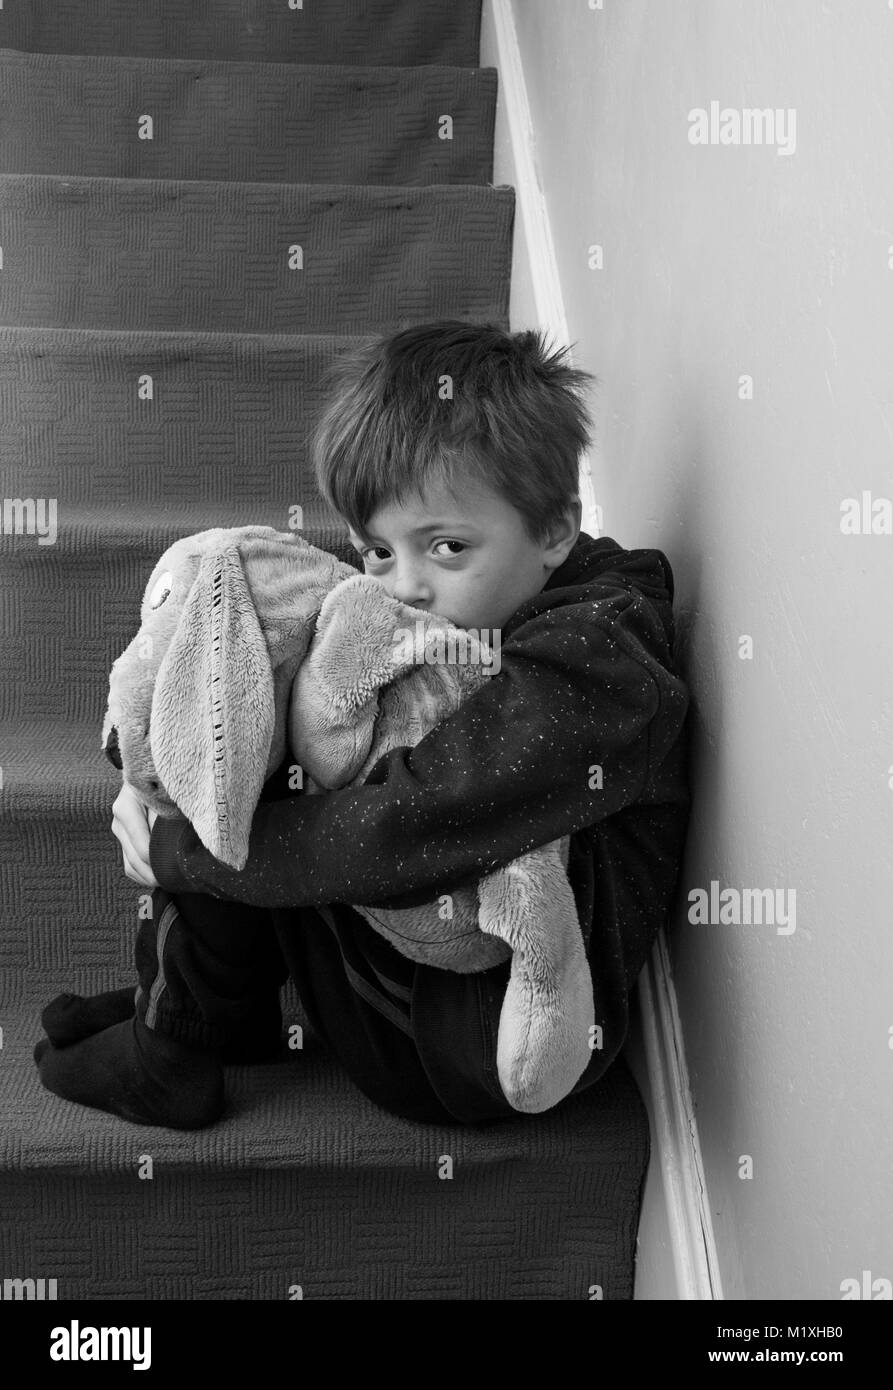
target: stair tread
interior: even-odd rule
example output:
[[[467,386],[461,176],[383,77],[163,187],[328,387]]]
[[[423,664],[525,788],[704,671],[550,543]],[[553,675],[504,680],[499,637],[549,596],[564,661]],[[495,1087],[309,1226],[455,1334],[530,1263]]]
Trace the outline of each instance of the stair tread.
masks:
[[[484,74],[498,74],[498,69],[492,66],[473,66],[439,63],[417,65],[366,63],[306,63],[173,56],[51,52],[26,50],[0,45],[0,64],[7,62],[39,68],[55,69],[62,65],[81,70],[191,72],[197,69],[210,76],[227,76],[242,73],[257,77],[265,83],[274,83],[278,77],[315,83],[338,78],[358,84],[396,81],[410,85],[416,82],[436,81],[442,75],[453,75],[459,80],[480,81]]]
[[[0,797],[0,819],[24,825],[28,820],[90,818],[97,815],[108,816],[110,805],[121,785],[121,774],[103,754],[101,741],[105,699],[97,702],[96,719],[0,719],[0,764],[3,770],[3,785]]]
[[[1,172],[0,188],[23,188],[29,183],[50,193],[55,190],[69,192],[81,185],[94,186],[95,192],[137,196],[144,190],[160,191],[171,197],[181,190],[187,195],[191,190],[199,200],[223,196],[230,188],[247,199],[253,190],[266,189],[284,199],[305,197],[309,201],[322,201],[334,197],[389,208],[409,207],[410,203],[446,199],[483,205],[514,201],[514,185],[470,185],[436,184],[414,187],[356,183],[283,183],[279,181],[264,181],[145,178],[122,178],[94,175],[45,174]]]
[[[365,65],[379,58],[402,65],[433,63],[475,65],[479,58],[481,0],[453,0],[446,6],[439,0],[365,0],[359,9],[355,0],[327,0],[326,5],[286,6],[279,0],[197,0],[151,0],[134,6],[133,0],[29,0],[28,5],[8,5],[0,11],[0,45],[26,51],[223,58],[249,56],[258,60],[355,63]]]
[[[287,506],[302,503],[306,524],[336,525],[319,498],[307,450],[310,424],[322,402],[324,373],[336,357],[371,337],[363,334],[294,334],[24,326],[0,326],[0,494],[8,498],[57,498],[60,531],[90,527],[92,512],[117,535],[137,532],[144,516],[150,525],[185,511],[198,522],[180,532],[255,522],[286,530],[293,522]],[[147,373],[153,380],[153,399],[142,399],[136,387]],[[0,555],[16,547],[11,533]]]
[[[33,1047],[43,1035],[38,1014],[53,992],[70,986],[67,981],[3,1009],[3,1066],[0,1070],[0,1109],[7,1118],[0,1134],[0,1172],[45,1169],[104,1173],[131,1172],[150,1135],[152,1157],[167,1169],[310,1168],[418,1168],[421,1161],[433,1167],[446,1142],[456,1165],[514,1162],[535,1173],[539,1168],[544,1197],[556,1186],[550,1171],[560,1153],[563,1165],[584,1165],[596,1152],[602,1165],[629,1158],[619,1138],[628,1133],[622,1105],[630,1084],[622,1068],[611,1069],[602,1082],[541,1116],[521,1116],[483,1127],[417,1124],[389,1113],[366,1098],[350,1080],[325,1042],[305,1023],[302,1049],[292,1051],[283,1043],[281,1058],[256,1066],[226,1068],[229,1113],[210,1130],[184,1132],[139,1126],[53,1096],[40,1086],[32,1056]],[[287,1007],[284,1012],[286,1028],[292,1019]]]
[[[0,168],[10,172],[282,182],[360,182],[371,185],[488,183],[492,173],[492,146],[498,71],[450,66],[398,67],[324,65],[30,53],[0,48]],[[145,114],[153,117],[152,139],[140,138],[137,123]],[[451,139],[441,139],[438,124],[444,112],[452,117]]]
[[[144,343],[176,347],[196,345],[213,349],[244,342],[247,347],[305,350],[309,347],[333,345],[346,348],[374,335],[361,333],[311,331],[298,333],[251,331],[228,329],[218,330],[84,327],[76,325],[59,326],[0,324],[0,342],[20,343],[22,347],[41,347],[45,341],[68,351],[107,345],[117,349],[129,350]]]
[[[507,323],[515,190],[510,186],[450,185],[402,186],[302,184],[4,174],[0,176],[0,206],[3,210],[4,272],[0,277],[0,322],[130,328],[338,331],[356,333],[390,330],[446,315],[486,317]],[[302,247],[304,269],[291,268],[293,245]],[[47,283],[47,255],[61,271]]]

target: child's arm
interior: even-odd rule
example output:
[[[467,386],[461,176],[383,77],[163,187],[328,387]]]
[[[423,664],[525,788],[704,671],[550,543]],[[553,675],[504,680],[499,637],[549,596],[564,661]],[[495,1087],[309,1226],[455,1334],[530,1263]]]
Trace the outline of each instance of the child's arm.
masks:
[[[621,590],[597,602],[559,603],[515,627],[502,643],[499,672],[414,747],[396,747],[376,762],[363,786],[259,803],[252,822],[247,863],[240,872],[221,864],[206,850],[185,817],[157,818],[150,839],[150,867],[161,886],[171,892],[201,892],[258,906],[287,907],[337,902],[395,907],[411,906],[473,882],[529,850],[604,819],[637,799],[651,770],[659,765],[680,734],[688,704],[687,686],[674,674],[665,631],[651,606],[638,596]]]

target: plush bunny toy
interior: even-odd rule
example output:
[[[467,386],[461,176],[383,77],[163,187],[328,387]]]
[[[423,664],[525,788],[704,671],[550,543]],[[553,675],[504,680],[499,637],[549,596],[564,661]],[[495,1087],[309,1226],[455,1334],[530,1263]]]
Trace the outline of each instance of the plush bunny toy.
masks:
[[[177,540],[159,559],[145,587],[139,633],[112,666],[102,746],[149,807],[163,815],[181,811],[214,857],[238,870],[246,863],[251,823],[264,783],[290,753],[305,773],[304,789],[312,794],[361,783],[374,763],[392,747],[413,745],[486,681],[489,649],[470,632],[390,598],[381,584],[292,533],[251,526],[209,530]],[[475,885],[419,907],[398,909],[354,906],[404,957],[461,973],[483,970],[511,956],[511,974],[500,1017],[496,1064],[502,1088],[511,1106],[526,1113],[547,1110],[570,1092],[591,1058],[592,986],[567,868],[568,838],[525,854]],[[424,659],[430,644],[449,639],[464,659],[448,663]]]

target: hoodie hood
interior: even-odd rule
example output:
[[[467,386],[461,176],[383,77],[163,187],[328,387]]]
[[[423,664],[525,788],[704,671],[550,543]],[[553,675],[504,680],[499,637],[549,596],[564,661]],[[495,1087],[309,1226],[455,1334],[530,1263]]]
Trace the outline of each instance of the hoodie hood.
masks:
[[[572,604],[595,602],[616,596],[619,591],[637,594],[650,605],[663,630],[668,652],[672,651],[675,629],[673,608],[674,582],[671,567],[665,554],[657,549],[624,549],[611,537],[595,538],[581,531],[565,562],[555,571],[539,593],[517,609],[503,630],[503,639],[507,638],[522,624],[547,609]]]
[[[581,531],[565,562],[552,574],[543,589],[550,590],[593,583],[618,585],[627,589],[634,588],[651,600],[673,603],[674,583],[671,567],[665,554],[657,549],[640,549],[626,550],[610,537],[595,538]]]

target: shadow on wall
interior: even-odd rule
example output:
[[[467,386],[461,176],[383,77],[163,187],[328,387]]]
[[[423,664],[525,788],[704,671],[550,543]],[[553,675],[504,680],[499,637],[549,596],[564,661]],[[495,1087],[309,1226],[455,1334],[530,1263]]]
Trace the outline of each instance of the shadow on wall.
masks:
[[[706,744],[716,751],[713,733],[705,726],[702,711],[705,705],[711,710],[711,723],[722,723],[721,686],[710,610],[701,607],[702,577],[705,559],[703,541],[710,531],[699,482],[716,463],[709,455],[696,402],[682,397],[680,401],[680,418],[675,475],[679,480],[674,497],[674,508],[684,520],[668,540],[675,583],[674,607],[675,621],[674,656],[680,676],[685,680],[690,692],[689,729],[689,766],[693,797],[697,776],[701,769],[700,755]],[[701,705],[698,697],[709,687],[711,700]]]

